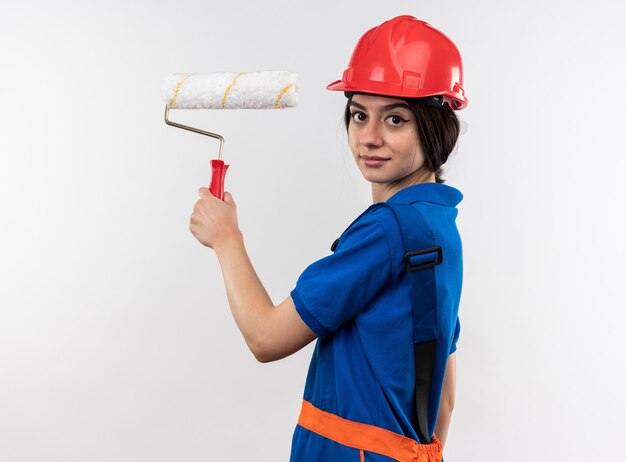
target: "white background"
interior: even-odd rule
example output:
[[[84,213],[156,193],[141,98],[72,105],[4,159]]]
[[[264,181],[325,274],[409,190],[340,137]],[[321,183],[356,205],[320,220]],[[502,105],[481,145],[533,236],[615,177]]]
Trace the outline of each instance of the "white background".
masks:
[[[446,166],[448,183],[464,192],[457,221],[464,242],[465,276],[460,312],[462,326],[457,355],[457,403],[444,453],[447,461],[614,460],[620,456],[626,406],[624,396],[625,222],[624,56],[626,7],[622,1],[326,1],[112,1],[2,2],[0,12],[0,461],[287,461],[313,344],[283,361],[260,365],[250,354],[230,314],[216,256],[193,238],[187,226],[199,187],[208,185],[216,141],[163,124],[162,80],[169,73],[286,69],[299,73],[303,90],[299,107],[283,111],[180,111],[171,118],[225,135],[226,183],[238,205],[240,223],[252,261],[276,304],[285,299],[304,267],[329,253],[329,245],[371,201],[369,187],[353,164],[342,125],[343,94],[324,90],[325,85],[339,78],[359,37],[371,27],[402,13],[426,20],[454,40],[463,55],[469,107],[458,115],[470,125]]]

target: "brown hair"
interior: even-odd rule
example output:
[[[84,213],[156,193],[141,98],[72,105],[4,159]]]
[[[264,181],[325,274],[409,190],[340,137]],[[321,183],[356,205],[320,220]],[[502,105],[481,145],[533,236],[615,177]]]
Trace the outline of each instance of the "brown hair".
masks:
[[[425,159],[423,167],[435,173],[436,183],[444,183],[442,164],[445,164],[457,141],[460,131],[460,123],[455,113],[446,102],[440,107],[424,104],[423,100],[404,98],[397,98],[406,101],[409,105],[417,123],[418,133]],[[348,100],[345,109],[344,118],[346,130],[348,131],[351,118],[349,107],[354,93],[347,93]]]

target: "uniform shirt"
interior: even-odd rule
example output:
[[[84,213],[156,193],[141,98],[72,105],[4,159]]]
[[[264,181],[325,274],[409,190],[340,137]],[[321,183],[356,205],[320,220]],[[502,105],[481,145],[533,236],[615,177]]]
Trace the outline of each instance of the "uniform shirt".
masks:
[[[323,410],[347,419],[384,428],[420,441],[416,433],[415,380],[411,287],[404,265],[405,250],[399,225],[392,211],[385,207],[381,207],[360,216],[342,235],[334,253],[313,263],[304,270],[291,293],[297,311],[303,320],[318,337],[309,368],[303,398]],[[422,183],[408,187],[389,197],[388,202],[410,203],[420,211],[435,234],[443,251],[443,262],[435,267],[438,302],[438,343],[446,349],[436,356],[429,405],[429,432],[434,431],[447,358],[455,350],[460,330],[458,314],[462,279],[461,240],[456,226],[457,206],[464,196],[458,189],[442,183]],[[359,450],[341,445],[297,425],[292,440],[291,461],[359,461]],[[385,456],[367,453],[367,461],[391,461]]]

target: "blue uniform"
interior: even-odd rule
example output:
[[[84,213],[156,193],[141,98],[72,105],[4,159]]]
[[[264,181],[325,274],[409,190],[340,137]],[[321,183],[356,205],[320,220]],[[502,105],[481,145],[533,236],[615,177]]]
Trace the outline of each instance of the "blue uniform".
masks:
[[[318,408],[346,419],[383,428],[421,442],[416,432],[414,340],[412,289],[405,267],[405,247],[400,227],[391,209],[373,205],[353,222],[341,236],[334,253],[313,263],[304,270],[291,293],[295,306],[302,319],[318,337],[309,369],[303,398]],[[464,196],[458,189],[441,183],[422,183],[405,188],[389,198],[388,203],[412,204],[421,214],[443,251],[443,262],[435,267],[436,282],[437,312],[435,317],[437,345],[428,405],[428,431],[433,435],[448,355],[455,351],[460,329],[458,313],[462,281],[462,255],[461,240],[456,226],[457,206]],[[325,438],[297,424],[293,437],[290,461],[359,461],[359,451]],[[367,461],[388,461],[393,459],[377,454],[367,453]]]

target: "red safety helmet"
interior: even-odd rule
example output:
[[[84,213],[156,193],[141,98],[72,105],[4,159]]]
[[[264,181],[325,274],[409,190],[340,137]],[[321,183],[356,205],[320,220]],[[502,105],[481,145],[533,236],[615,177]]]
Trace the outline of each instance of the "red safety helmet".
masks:
[[[366,32],[357,43],[347,68],[343,74],[342,79],[329,84],[326,88],[333,91],[343,91],[349,93],[364,93],[403,98],[419,98],[432,97],[442,105],[446,100],[452,109],[459,110],[465,108],[469,101],[464,92],[462,62],[460,52],[452,41],[445,35],[427,23],[408,15],[402,15],[384,22]]]

